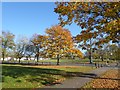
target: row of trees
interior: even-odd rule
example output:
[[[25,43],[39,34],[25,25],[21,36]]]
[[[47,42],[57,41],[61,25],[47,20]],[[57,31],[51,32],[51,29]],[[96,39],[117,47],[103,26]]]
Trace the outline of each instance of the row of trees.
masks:
[[[2,57],[4,62],[4,58],[8,56],[12,56],[14,58],[19,59],[19,63],[22,57],[26,57],[27,59],[32,57],[37,58],[37,63],[39,59],[39,57],[44,58],[57,58],[57,65],[59,65],[59,59],[65,57],[67,57],[69,55],[72,57],[77,57],[82,58],[83,56],[82,52],[79,49],[75,48],[71,33],[70,32],[68,29],[65,29],[58,25],[54,26],[51,26],[53,27],[46,29],[46,35],[40,35],[34,34],[29,40],[26,38],[25,37],[20,39],[15,43],[14,41],[15,35],[9,32],[4,32],[3,30],[1,39],[2,43]]]
[[[120,60],[120,48],[115,44],[108,44],[104,45],[102,48],[96,49],[97,50],[92,49],[92,55],[91,55],[93,59],[99,59],[100,60],[101,58],[102,61],[107,59],[110,60]],[[90,54],[89,56],[89,51],[86,51],[85,53],[85,57],[88,58],[89,58]]]

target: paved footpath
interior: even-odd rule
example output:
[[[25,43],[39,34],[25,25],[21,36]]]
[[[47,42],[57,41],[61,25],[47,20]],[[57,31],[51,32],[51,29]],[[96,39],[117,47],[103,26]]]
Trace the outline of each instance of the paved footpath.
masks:
[[[85,75],[82,75],[78,77],[74,77],[70,79],[67,79],[60,84],[58,84],[51,86],[47,86],[43,88],[80,88],[86,84],[87,83],[91,81],[94,77],[98,77],[105,72],[110,69],[112,68],[108,67],[101,67],[103,68],[99,68],[86,73]]]

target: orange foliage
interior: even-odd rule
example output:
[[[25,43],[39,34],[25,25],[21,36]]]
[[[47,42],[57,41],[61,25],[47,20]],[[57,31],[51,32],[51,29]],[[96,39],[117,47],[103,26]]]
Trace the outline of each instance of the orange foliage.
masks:
[[[84,56],[82,52],[78,49],[72,49],[73,54],[74,54],[80,58],[83,58]]]
[[[46,50],[49,56],[50,54],[51,56],[52,57],[56,57],[56,55],[63,55],[69,51],[69,50],[73,48],[73,43],[72,36],[69,30],[65,29],[58,25],[54,26],[52,26],[52,27],[47,29],[46,32],[48,34],[47,45],[48,45]]]

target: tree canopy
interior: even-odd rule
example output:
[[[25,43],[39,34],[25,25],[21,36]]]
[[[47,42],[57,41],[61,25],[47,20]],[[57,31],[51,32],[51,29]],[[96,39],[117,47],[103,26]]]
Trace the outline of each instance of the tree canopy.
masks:
[[[37,58],[37,63],[39,59],[39,56],[43,56],[44,52],[43,53],[46,41],[46,36],[42,35],[37,34],[39,35],[37,35],[35,33],[31,39],[32,44],[34,48],[35,57]],[[44,56],[45,56],[45,55],[44,54]]]
[[[79,37],[80,40],[86,40],[86,41],[91,38],[95,38],[98,39],[96,43],[96,45],[98,45],[109,42],[110,41],[115,42],[119,42],[120,38],[120,2],[57,2],[56,5],[56,7],[54,11],[59,14],[60,25],[61,24],[63,26],[67,24],[75,23],[83,29],[82,33],[76,36]],[[82,38],[83,32],[86,37]]]
[[[7,52],[9,49],[13,49],[14,45],[15,47],[14,39],[15,35],[9,32],[6,32],[2,31],[1,42],[2,40],[2,53],[3,61],[5,57]]]
[[[65,29],[60,26],[56,25],[57,26],[53,26],[50,28],[46,29],[46,32],[48,36],[47,43],[46,42],[47,46],[46,44],[47,48],[46,51],[49,57],[53,57],[58,59],[58,61],[61,56],[65,54],[73,48],[73,43],[72,36],[69,30]],[[59,64],[59,60],[58,63],[56,64]]]

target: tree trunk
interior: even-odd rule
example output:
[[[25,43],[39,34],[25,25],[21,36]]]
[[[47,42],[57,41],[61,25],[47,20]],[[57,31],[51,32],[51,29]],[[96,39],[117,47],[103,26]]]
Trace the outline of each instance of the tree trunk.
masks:
[[[57,65],[59,65],[59,55],[57,55]]]
[[[19,64],[20,62],[20,57],[19,59]]]
[[[40,47],[36,46],[36,50],[37,50],[36,54],[37,62],[38,64],[39,58],[39,48]]]
[[[92,64],[92,49],[90,47],[89,58],[89,63]]]
[[[38,63],[39,60],[39,54],[36,55],[37,61]]]
[[[89,63],[92,64],[92,62],[91,53],[89,56]]]
[[[90,47],[89,58],[89,63],[92,64],[92,46]],[[90,40],[90,46],[92,43],[90,38]]]
[[[29,58],[31,61],[31,56],[29,54]]]
[[[104,61],[103,56],[101,58],[102,61]]]
[[[4,62],[4,56],[5,58],[4,52],[2,52],[2,57]]]

